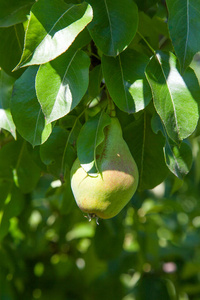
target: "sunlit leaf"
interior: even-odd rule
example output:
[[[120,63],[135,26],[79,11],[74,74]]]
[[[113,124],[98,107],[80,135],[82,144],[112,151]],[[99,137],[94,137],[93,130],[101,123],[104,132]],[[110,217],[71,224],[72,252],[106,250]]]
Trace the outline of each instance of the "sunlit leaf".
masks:
[[[36,96],[35,87],[35,77],[38,70],[38,66],[32,66],[27,69],[19,79],[15,82],[13,94],[11,101],[11,107],[12,115],[18,131],[22,136],[25,139],[29,142],[34,146],[39,145],[45,142],[51,132],[51,124],[47,124],[43,113],[39,103]]]
[[[85,2],[75,5],[71,4],[67,4],[63,1],[57,0],[40,0],[33,5],[28,26],[26,33],[24,50],[20,61],[17,67],[25,66],[35,64],[42,64],[52,60],[67,50],[73,42],[78,34],[81,32],[92,19],[92,10],[89,4]]]
[[[103,142],[105,136],[103,131],[106,126],[110,124],[110,119],[108,115],[104,112],[100,112],[94,117],[87,121],[82,128],[79,135],[77,143],[77,151],[79,160],[81,165],[87,173],[91,176],[97,176],[98,170],[99,172],[96,160],[96,149],[98,145],[102,142]]]
[[[15,81],[13,77],[8,76],[3,70],[0,70],[0,128],[3,128],[7,130],[12,134],[15,139],[16,137],[16,131],[15,124],[14,124],[10,110],[10,100],[11,98],[14,81]]]
[[[66,52],[57,58],[53,61],[46,64],[40,66],[36,79],[36,90],[39,102],[40,102],[43,112],[45,115],[48,123],[58,119],[64,116],[76,107],[84,95],[87,89],[89,80],[89,68],[90,62],[89,58],[86,53],[81,50],[74,50],[73,46]]]
[[[102,61],[102,66],[106,84],[112,99],[119,108],[124,111],[128,113],[132,113],[137,112],[145,108],[151,100],[152,96],[150,87],[146,79],[145,74],[145,69],[147,64],[149,60],[148,57],[135,51],[131,50],[126,50],[115,58],[113,57],[103,56]]]
[[[146,75],[152,89],[154,105],[164,124],[168,135],[171,139],[177,143],[191,135],[196,128],[199,116],[198,110],[199,100],[196,94],[200,92],[200,88],[197,79],[191,69],[188,70],[188,74],[186,73],[184,79],[180,74],[177,68],[177,61],[175,56],[171,53],[168,54],[160,51],[153,56],[146,69]]]

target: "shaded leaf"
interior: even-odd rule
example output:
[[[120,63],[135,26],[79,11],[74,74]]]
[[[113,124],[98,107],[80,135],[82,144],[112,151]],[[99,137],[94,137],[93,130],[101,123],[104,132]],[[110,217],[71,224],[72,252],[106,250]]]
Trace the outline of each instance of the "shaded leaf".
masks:
[[[82,125],[79,119],[82,114],[82,112],[78,117],[73,116],[75,119],[73,124],[74,125],[69,128],[70,130],[67,140],[66,140],[64,152],[62,156],[62,170],[65,178],[65,181],[69,179],[66,179],[68,176],[68,171],[71,169],[72,165],[76,158],[77,154],[74,147],[76,145],[79,134],[82,127]]]
[[[164,148],[164,152],[165,160],[166,164],[171,172],[180,179],[182,180],[186,174],[190,171],[192,163],[192,151],[190,145],[185,141],[184,141],[178,146],[169,138],[163,125],[161,120],[157,114],[155,114],[152,119],[152,128],[156,134],[160,130],[164,136],[166,140]]]
[[[179,179],[183,179],[184,176],[190,171],[192,163],[192,152],[191,148],[187,143],[183,141],[179,148],[176,144],[172,143],[170,143],[167,139],[164,151],[166,163],[171,172],[179,178]]]
[[[36,1],[32,0],[1,0],[0,3],[0,27],[8,27],[25,21],[27,17],[26,16],[29,12],[31,7],[34,3]]]
[[[8,203],[5,204],[3,208],[3,213],[0,222],[0,241],[4,238],[7,233],[8,233],[10,225],[10,220],[11,218],[19,215],[23,208],[24,204],[24,199],[23,195],[20,190],[13,186],[11,193],[9,196],[10,199],[9,199]]]
[[[19,139],[17,141],[13,141],[9,143],[2,148],[0,152],[0,178],[6,179],[6,181],[13,183],[13,179],[17,185],[23,193],[28,193],[32,191],[35,187],[40,177],[40,168],[36,165],[28,151],[26,141]]]
[[[8,194],[9,193],[13,183],[12,165],[11,162],[12,150],[9,143],[0,148],[0,211],[4,204],[4,200],[5,201]]]
[[[15,139],[16,137],[16,131],[15,124],[14,124],[10,110],[10,100],[11,98],[14,81],[15,81],[13,77],[8,76],[3,70],[0,70],[0,128],[3,128],[7,130],[12,134]]]
[[[161,120],[158,114],[156,113],[155,113],[152,118],[151,123],[152,130],[157,134],[160,130],[165,138],[166,135],[166,132],[163,125]]]
[[[65,159],[65,162],[70,168],[75,158],[75,152],[71,146],[72,145],[67,145],[68,147],[68,151],[65,151],[65,148],[68,141],[69,133],[69,132],[62,128],[57,126],[55,126],[49,138],[44,144],[40,146],[40,154],[42,162],[48,167],[48,171],[52,174],[58,178],[64,179],[63,178],[64,174],[62,173],[64,172],[63,167],[63,162]]]
[[[143,11],[139,11],[139,20],[137,33],[130,45],[130,46],[135,48],[136,46],[136,50],[141,53],[145,53],[149,56],[153,55],[151,51],[148,47],[142,38],[146,39],[153,49],[158,49],[159,47],[159,39],[161,34],[163,34],[161,24],[164,23],[167,28],[167,23],[165,23],[160,21],[159,28],[155,22],[155,18],[151,18],[147,13],[146,15]],[[151,30],[148,29],[151,28]]]
[[[6,179],[4,179],[0,178],[0,192],[1,190],[0,197],[0,210],[2,210],[2,208],[7,197],[9,192],[10,192],[12,186],[12,182]]]
[[[28,26],[26,33],[24,50],[20,61],[17,67],[25,66],[35,64],[42,64],[52,60],[67,50],[73,42],[78,34],[81,32],[92,19],[92,8],[85,2],[75,5],[71,4],[67,4],[63,1],[57,0],[40,0],[33,5]]]
[[[131,50],[126,50],[115,58],[113,57],[103,56],[102,61],[102,66],[106,84],[111,97],[117,106],[123,111],[130,113],[138,112],[146,107],[150,101],[152,97],[151,90],[145,76],[145,69],[147,64],[149,60],[148,57],[135,51]]]
[[[174,177],[173,180],[173,181],[170,194],[171,196],[175,193],[183,186],[184,180],[179,179],[178,177]]]
[[[107,114],[102,111],[92,118],[85,123],[80,132],[77,143],[77,152],[80,163],[84,170],[91,176],[97,176],[98,170],[98,168],[96,160],[96,150],[97,146],[101,144],[103,142],[104,138],[104,129],[110,122],[110,118]]]
[[[13,147],[14,143],[12,142],[5,145],[1,148],[0,149],[0,177],[1,179],[5,179],[9,181],[12,181],[13,176],[12,175],[12,167],[11,169],[12,163],[12,157],[14,154]]]
[[[33,147],[34,146],[39,145],[45,142],[51,132],[51,124],[47,124],[40,106],[37,99],[35,89],[35,78],[38,68],[37,66],[32,66],[27,69],[19,79],[15,82],[12,99],[11,100],[11,109],[12,115],[18,131],[24,139],[31,143]]]
[[[154,103],[155,107],[165,126],[167,133],[171,139],[177,143],[191,135],[196,128],[199,116],[198,109],[198,103],[195,94],[200,92],[200,88],[198,82],[194,77],[190,69],[186,81],[181,75],[176,67],[177,63],[176,57],[171,53],[167,54],[160,51],[153,56],[146,69],[147,78],[152,89]]]
[[[62,196],[60,203],[60,210],[62,214],[68,215],[74,210],[72,209],[76,209],[76,202],[74,201],[74,197],[72,191],[70,181],[70,170],[69,166],[67,166],[65,172],[65,182],[62,187],[63,187],[63,191]]]
[[[14,180],[16,184],[20,189],[23,193],[28,193],[34,190],[35,187],[40,177],[40,169],[35,163],[32,158],[27,149],[27,145],[25,141],[22,142],[24,143],[17,143],[17,141],[13,147],[13,152],[15,153],[14,157],[14,161],[13,170]]]
[[[18,24],[7,28],[0,28],[0,42],[1,40],[0,47],[0,67],[9,75],[14,77],[17,78],[23,73],[23,70],[19,70],[15,72],[12,72],[13,68],[15,67],[19,60],[21,56],[23,50],[24,38],[24,29],[22,24]]]
[[[102,260],[106,260],[113,259],[119,256],[123,248],[124,234],[125,236],[124,229],[121,225],[123,221],[122,214],[119,215],[121,216],[117,218],[113,218],[109,220],[100,220],[100,226],[97,226],[94,239],[94,244],[97,256]],[[115,251],[110,251],[111,247]],[[104,243],[101,243],[103,239]]]
[[[89,68],[90,62],[89,58],[86,53],[81,50],[74,51],[73,47],[66,52],[57,58],[53,61],[43,65],[39,69],[36,79],[36,89],[37,95],[43,111],[46,117],[48,123],[49,123],[62,117],[68,113],[74,108],[76,107],[84,95],[87,89],[89,80]]]
[[[194,262],[189,261],[187,262],[186,262],[181,273],[181,278],[183,278],[185,280],[194,276],[198,274],[199,272],[200,267],[200,263],[196,261]]]
[[[169,13],[169,21],[168,23],[170,34],[174,48],[180,63],[182,73],[188,67],[191,62],[193,57],[196,52],[200,51],[200,38],[199,34],[200,28],[200,2],[196,0],[168,0],[166,1]]]
[[[145,0],[141,1],[139,0],[135,0],[136,4],[137,4],[139,9],[142,10],[146,11],[147,10],[153,6],[159,1],[157,0]]]
[[[99,94],[100,92],[100,87],[102,79],[102,72],[101,65],[97,65],[97,66],[93,68],[93,69],[89,74],[89,81],[88,92],[89,100],[95,99]]]
[[[138,10],[136,5],[133,1],[129,0],[98,0],[100,1],[92,0],[88,0],[92,7],[94,16],[92,22],[87,26],[93,39],[96,44],[105,55],[114,56],[118,55],[122,51],[127,47],[133,38],[136,32],[138,23]]]
[[[132,154],[135,160],[139,170],[139,190],[150,189],[154,187],[160,183],[164,180],[168,173],[168,169],[165,163],[163,151],[164,142],[164,138],[161,133],[156,134],[152,131],[151,126],[151,118],[149,113],[145,112],[135,121],[131,123],[126,127],[124,129],[124,138],[127,143]]]
[[[131,294],[135,296],[136,300],[138,297],[140,300],[144,300],[148,298],[150,300],[158,299],[160,296],[160,299],[167,300],[174,300],[176,299],[176,295],[175,288],[172,282],[168,279],[167,280],[161,277],[154,274],[148,274],[148,273],[143,275],[138,282],[134,287]]]

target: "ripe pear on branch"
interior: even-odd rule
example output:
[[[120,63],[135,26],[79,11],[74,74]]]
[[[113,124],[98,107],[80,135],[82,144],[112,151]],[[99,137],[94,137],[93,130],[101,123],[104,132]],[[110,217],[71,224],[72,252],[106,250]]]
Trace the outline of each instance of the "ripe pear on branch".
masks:
[[[94,217],[105,219],[111,218],[117,215],[130,200],[134,194],[137,188],[139,175],[137,166],[126,143],[123,138],[120,123],[116,117],[111,117],[111,121],[109,125],[104,128],[105,139],[96,149],[96,160],[99,172],[96,177],[90,176],[82,167],[78,158],[75,161],[71,170],[71,187],[77,204],[82,211],[88,214],[91,218]]]

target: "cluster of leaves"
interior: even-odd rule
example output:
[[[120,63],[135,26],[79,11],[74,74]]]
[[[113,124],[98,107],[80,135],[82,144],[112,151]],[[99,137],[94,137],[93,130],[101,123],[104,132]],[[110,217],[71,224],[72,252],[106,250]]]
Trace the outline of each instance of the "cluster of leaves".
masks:
[[[27,297],[34,291],[34,298],[50,298],[54,294],[41,296],[39,290],[33,288],[32,279],[42,276],[44,265],[43,257],[52,262],[44,272],[44,286],[54,278],[47,276],[51,273],[61,281],[56,281],[55,292],[59,289],[64,293],[59,296],[82,300],[85,286],[90,287],[94,279],[101,282],[100,289],[93,289],[96,299],[111,285],[114,295],[107,294],[108,299],[121,299],[130,293],[125,299],[137,297],[145,290],[142,283],[136,289],[134,284],[149,264],[155,272],[155,292],[167,284],[160,281],[159,273],[161,260],[170,260],[170,251],[181,263],[191,255],[197,262],[198,251],[190,249],[186,253],[170,247],[166,256],[159,254],[162,248],[147,236],[158,231],[157,240],[163,235],[172,243],[182,243],[181,237],[188,237],[184,226],[190,223],[192,234],[197,227],[191,225],[196,216],[192,215],[185,224],[187,209],[166,200],[156,218],[150,214],[144,222],[147,211],[134,203],[130,204],[141,209],[139,215],[130,208],[111,221],[105,221],[97,230],[94,224],[80,223],[83,216],[76,208],[70,186],[70,169],[77,155],[88,173],[93,173],[95,162],[95,150],[104,137],[103,130],[109,123],[109,118],[105,111],[113,100],[123,131],[123,135],[138,166],[139,172],[139,192],[154,188],[169,176],[173,178],[173,192],[180,187],[186,174],[190,171],[193,159],[198,154],[199,114],[199,102],[200,88],[197,73],[191,65],[194,56],[200,49],[200,0],[89,0],[85,1],[77,0],[0,0],[0,187],[0,226],[1,256],[6,258],[2,261],[0,277],[2,295],[8,298],[7,280],[13,285],[13,293],[19,297],[26,294],[27,278],[22,273],[29,274]],[[116,253],[107,252],[98,241],[103,239],[112,246],[116,244]],[[60,288],[72,275],[71,281],[82,283],[79,292],[75,286]],[[169,206],[175,211],[180,209],[180,218],[171,221],[172,212],[168,210]],[[199,285],[195,263],[189,270]],[[132,264],[136,277],[129,274],[123,275]],[[153,282],[144,275],[144,282],[148,287]],[[146,194],[136,196],[142,203]],[[144,241],[149,244],[142,255]],[[172,299],[176,295],[171,291],[167,299]],[[131,240],[137,240],[128,248],[127,243]],[[158,208],[154,200],[148,205]],[[199,213],[199,206],[195,203],[194,208]],[[37,246],[33,254],[32,248],[36,242]],[[18,255],[15,249],[23,249]],[[123,283],[118,282],[121,273]],[[78,281],[80,268],[83,272]],[[155,261],[147,255],[157,257]],[[168,239],[170,229],[173,233]],[[77,271],[71,272],[75,265]],[[178,280],[176,271],[174,281]],[[27,260],[23,266],[23,257]],[[90,267],[93,262],[96,268]],[[190,247],[183,243],[182,247]]]
[[[196,36],[199,26],[199,1],[176,1],[176,5],[171,1],[146,1],[142,4],[134,0],[116,1],[71,1],[41,0],[36,2],[26,0],[7,6],[5,1],[1,1],[0,31],[1,39],[1,114],[0,127],[10,132],[14,139],[21,140],[19,161],[13,164],[20,183],[19,165],[29,143],[34,148],[33,153],[45,166],[55,163],[53,173],[48,167],[48,171],[58,177],[65,176],[65,167],[70,168],[76,154],[74,146],[82,124],[86,122],[86,127],[80,133],[80,140],[86,141],[78,144],[78,155],[80,160],[92,164],[95,159],[95,150],[100,132],[98,128],[108,126],[108,120],[99,114],[94,122],[87,123],[86,121],[104,109],[108,102],[108,98],[112,99],[117,108],[119,118],[123,126],[124,136],[138,165],[140,173],[140,190],[153,187],[164,180],[169,170],[181,180],[189,172],[192,162],[192,152],[190,146],[186,140],[196,129],[199,117],[199,83],[194,71],[189,66],[195,53],[200,49],[200,42]],[[56,159],[47,152],[56,150],[58,141],[63,146]],[[29,18],[25,22],[27,11],[31,8]],[[87,149],[94,149],[89,157]],[[27,165],[23,172],[31,167]]]

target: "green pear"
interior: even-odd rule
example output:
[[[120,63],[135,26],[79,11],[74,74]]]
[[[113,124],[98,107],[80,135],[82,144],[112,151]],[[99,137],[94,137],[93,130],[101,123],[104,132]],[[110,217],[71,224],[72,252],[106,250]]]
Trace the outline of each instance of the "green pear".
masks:
[[[130,200],[136,191],[138,183],[138,171],[137,166],[132,156],[126,143],[123,138],[120,123],[116,117],[112,117],[110,125],[105,128],[105,137],[104,142],[97,147],[96,155],[99,172],[98,176],[94,177],[89,176],[85,170],[81,167],[78,157],[75,161],[71,170],[71,187],[77,204],[82,211],[89,214],[90,216],[105,219],[111,218],[117,215]]]

